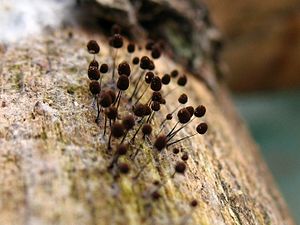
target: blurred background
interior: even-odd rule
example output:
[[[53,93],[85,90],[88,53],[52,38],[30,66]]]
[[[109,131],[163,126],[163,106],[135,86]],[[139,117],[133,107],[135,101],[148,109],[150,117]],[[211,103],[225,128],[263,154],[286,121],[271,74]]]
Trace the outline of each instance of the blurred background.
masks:
[[[234,1],[226,0],[204,0],[209,8],[214,23],[220,30],[225,41],[223,52],[223,59],[228,65],[229,72],[226,76],[230,86],[234,91],[245,92],[251,92],[259,90],[282,90],[299,89],[300,85],[300,0],[267,0],[263,1],[251,0],[238,0]]]
[[[184,58],[197,58],[197,62],[189,61],[187,65],[197,65],[198,59],[193,49],[189,44],[199,45],[197,38],[191,40],[191,31],[197,37],[198,31],[194,29],[192,22],[197,23],[196,15],[206,19],[208,16],[221,32],[224,45],[220,56],[225,79],[232,91],[237,108],[248,125],[262,152],[292,212],[300,224],[300,99],[300,0],[238,0],[234,1],[226,0],[203,0],[207,6],[210,13],[209,17],[200,0],[190,1],[199,6],[199,12],[191,15],[186,1],[178,0],[167,0],[161,1],[155,0],[119,0],[116,9],[112,0],[99,1],[67,0],[42,0],[43,4],[38,0],[0,0],[0,31],[0,43],[14,41],[31,34],[38,34],[42,27],[57,26],[63,23],[73,24],[74,13],[82,10],[81,2],[97,2],[101,7],[92,7],[94,14],[94,22],[100,23],[109,21],[111,15],[120,17],[120,23],[125,26],[130,26],[139,23],[146,29],[163,36],[168,42],[181,43],[176,49],[185,51],[176,53]],[[138,21],[131,17],[132,5],[138,8]],[[171,30],[166,31],[165,26],[159,25],[157,21],[168,25]],[[155,15],[148,15],[150,6],[155,11]],[[88,16],[80,17],[84,19],[92,17],[89,13]],[[183,15],[187,11],[189,15]],[[204,24],[196,24],[200,27]],[[161,6],[159,2],[164,2]],[[183,29],[187,29],[180,33]]]
[[[253,136],[261,148],[263,154],[296,220],[300,225],[300,197],[299,193],[300,187],[300,0],[267,0],[263,1],[251,0],[239,0],[235,1],[225,0],[205,0],[211,13],[212,20],[222,33],[225,43],[221,56],[226,65],[226,71],[225,76],[228,83],[233,92],[236,105],[242,116],[248,124]]]

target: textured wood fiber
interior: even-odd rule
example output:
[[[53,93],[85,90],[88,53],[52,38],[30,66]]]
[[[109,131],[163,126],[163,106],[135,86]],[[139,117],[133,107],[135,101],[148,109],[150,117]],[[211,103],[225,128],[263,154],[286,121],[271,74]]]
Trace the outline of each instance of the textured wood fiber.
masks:
[[[172,153],[172,147],[158,155],[147,142],[139,140],[134,145],[142,150],[135,162],[130,162],[127,157],[122,157],[122,161],[129,161],[132,166],[130,174],[121,176],[118,180],[114,180],[106,168],[110,157],[106,150],[106,139],[101,136],[103,129],[95,124],[95,110],[91,107],[92,97],[89,93],[86,72],[88,62],[92,59],[85,50],[86,43],[90,37],[79,30],[73,30],[74,37],[70,39],[66,31],[59,31],[23,41],[9,46],[1,51],[1,63],[0,152],[0,224],[64,224],[77,225],[86,224],[259,224],[293,224],[286,207],[255,145],[233,110],[225,89],[221,85],[214,94],[202,83],[188,73],[188,85],[182,89],[177,89],[167,99],[167,107],[173,109],[177,104],[177,98],[183,91],[189,95],[189,105],[205,104],[207,108],[207,113],[204,119],[209,125],[208,133],[203,136],[198,136],[178,144],[190,157],[187,163],[188,169],[185,176],[177,175],[171,179],[174,163],[181,158]],[[156,69],[161,75],[178,66],[164,56],[156,64]],[[160,191],[162,199],[155,202],[148,198],[154,180],[158,180],[165,184]],[[105,37],[94,36],[101,44],[101,61],[111,61]],[[149,159],[150,162],[137,181],[131,179]],[[179,133],[181,137],[194,132],[195,122]],[[197,208],[191,209],[188,202],[196,198],[200,204]],[[208,66],[203,73],[214,73]],[[158,129],[159,120],[155,119],[154,126]],[[121,50],[119,57],[125,57]],[[169,88],[173,89],[176,85],[172,84]]]

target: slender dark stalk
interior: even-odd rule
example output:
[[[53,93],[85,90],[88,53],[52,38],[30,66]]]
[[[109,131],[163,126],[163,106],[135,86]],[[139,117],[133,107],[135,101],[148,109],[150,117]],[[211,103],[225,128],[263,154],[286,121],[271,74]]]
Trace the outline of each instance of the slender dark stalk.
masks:
[[[129,131],[130,130],[127,130],[122,139],[120,143],[121,145],[125,140],[126,138]]]
[[[155,113],[154,111],[149,120],[149,123],[151,123],[151,122],[154,117]]]
[[[145,89],[141,95],[136,101],[134,104],[135,106],[138,102],[139,104],[139,102],[146,92],[148,90],[149,86],[149,84]]]
[[[177,171],[175,171],[171,174],[170,178],[171,177],[172,180],[175,176],[176,172]]]
[[[165,126],[163,125],[161,125],[161,128],[157,134],[158,135],[160,135],[163,130]]]
[[[104,136],[106,133],[107,121],[107,117],[105,113],[105,117],[104,130],[104,134],[103,132]]]
[[[112,133],[110,133],[108,143],[107,149],[110,150],[111,150],[111,139]]]
[[[135,93],[136,97],[143,86],[144,84],[142,82],[141,86],[140,84],[136,91],[136,95]]]
[[[115,100],[113,104],[114,105],[116,105],[118,101],[121,90],[119,90],[119,91],[116,98],[115,99]]]
[[[195,117],[187,123],[183,125],[171,134],[168,140],[169,141],[170,140],[181,130],[191,123],[196,117]]]
[[[100,122],[99,121],[100,113],[100,108],[98,98],[98,94],[95,98],[96,100],[97,108],[97,112],[96,123]]]
[[[134,143],[135,138],[141,128],[144,123],[144,116],[141,121],[140,125],[131,139],[131,140],[129,141]]]
[[[129,101],[132,101],[132,99],[135,95],[138,87],[138,85],[142,78],[145,72],[145,70],[141,72],[137,82],[136,83],[134,90],[130,98],[129,97]]]
[[[169,114],[173,115],[178,109],[181,105],[179,105]]]
[[[122,91],[119,91],[120,95],[119,93],[119,97],[117,105],[117,110],[118,110],[120,103],[120,102],[122,95]]]
[[[151,117],[154,113],[153,110],[150,115],[149,115],[147,119],[147,124],[149,122]]]
[[[114,82],[115,73],[116,61],[118,50],[117,48],[115,51],[115,53],[113,59],[113,68],[112,75],[112,79]]]
[[[193,134],[188,136],[175,141],[168,144],[167,143],[167,147],[168,147],[179,142],[187,139],[192,137],[196,135],[197,133]]]
[[[167,137],[169,137],[175,129],[177,126],[179,122],[177,122],[167,135]]]
[[[152,102],[152,96],[147,100],[146,105],[150,106]]]

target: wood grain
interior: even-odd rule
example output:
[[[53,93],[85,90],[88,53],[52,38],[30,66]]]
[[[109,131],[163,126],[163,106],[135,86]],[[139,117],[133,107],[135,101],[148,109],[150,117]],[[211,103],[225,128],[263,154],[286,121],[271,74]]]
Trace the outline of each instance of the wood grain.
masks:
[[[135,143],[135,148],[141,148],[141,152],[133,163],[126,156],[120,160],[131,162],[132,168],[131,173],[114,180],[107,168],[110,157],[106,150],[106,139],[102,135],[103,127],[95,124],[95,111],[91,105],[92,99],[88,91],[88,81],[86,70],[91,57],[85,50],[86,42],[92,37],[76,28],[73,32],[74,37],[70,39],[67,31],[58,31],[32,38],[10,45],[1,52],[0,163],[0,224],[68,224],[72,225],[105,224],[255,224],[294,224],[265,164],[261,158],[256,146],[235,113],[226,89],[220,85],[214,94],[202,83],[188,73],[188,85],[181,89],[177,88],[167,99],[167,106],[162,109],[164,113],[177,104],[177,98],[183,91],[189,95],[189,105],[204,104],[207,108],[207,115],[200,121],[206,121],[209,126],[208,133],[182,142],[176,146],[189,153],[188,168],[185,176],[176,175],[173,179],[174,163],[181,158],[172,154],[172,147],[158,155],[147,142],[140,139]],[[162,57],[156,64],[156,71],[162,74],[175,68],[185,71],[166,57]],[[93,35],[101,44],[101,62],[109,62],[110,56],[106,38],[98,35]],[[155,179],[165,184],[160,190],[163,199],[154,202],[149,196]],[[182,137],[194,132],[195,121],[178,135]],[[131,179],[145,163],[151,160],[137,181]],[[196,209],[190,209],[189,202],[197,198],[199,205]],[[158,114],[153,126],[158,129],[159,123],[164,114]],[[209,64],[205,68],[204,73],[214,73]],[[120,50],[119,59],[126,57],[124,52]],[[171,84],[168,88],[172,89],[177,85]],[[171,123],[166,129],[170,129]]]

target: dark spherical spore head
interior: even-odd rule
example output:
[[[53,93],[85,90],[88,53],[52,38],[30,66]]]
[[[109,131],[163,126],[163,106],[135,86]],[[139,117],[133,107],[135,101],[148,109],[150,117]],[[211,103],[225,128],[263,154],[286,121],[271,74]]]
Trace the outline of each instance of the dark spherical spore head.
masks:
[[[178,78],[177,83],[179,86],[185,86],[187,82],[187,77],[184,75],[182,75]]]
[[[114,120],[116,119],[118,115],[118,111],[116,107],[112,106],[110,106],[106,111],[106,113],[105,111],[107,117],[109,118],[107,119]]]
[[[183,162],[177,162],[175,165],[175,169],[176,173],[184,174],[184,173],[186,169],[186,164]]]
[[[171,77],[176,78],[177,77],[179,73],[178,70],[173,70],[171,73]]]
[[[189,112],[186,108],[183,108],[179,110],[177,114],[178,119],[181,124],[184,124],[190,121],[191,116]]]
[[[94,95],[95,95],[99,94],[101,90],[100,83],[97,81],[94,80],[90,82],[89,86],[90,92]]]
[[[170,113],[166,115],[166,120],[172,120],[173,117],[174,116]]]
[[[134,57],[132,61],[132,62],[134,65],[138,65],[140,61],[139,57]]]
[[[146,123],[142,126],[142,133],[145,135],[150,135],[152,132],[152,126],[150,124]]]
[[[166,103],[166,102],[165,98],[162,98],[160,102],[160,104],[161,104],[165,105]]]
[[[88,76],[90,80],[99,80],[100,78],[100,73],[98,69],[96,68],[98,67],[89,67],[88,72]]]
[[[116,99],[116,95],[114,91],[111,89],[106,89],[105,92],[109,94],[111,98],[112,102],[113,103],[114,103]]]
[[[157,112],[158,111],[160,110],[160,103],[156,101],[153,101],[151,104],[151,108],[152,110]]]
[[[183,161],[187,161],[189,157],[187,153],[184,153],[181,158]]]
[[[71,39],[72,39],[74,35],[72,31],[69,31],[68,34],[68,38]]]
[[[105,74],[106,73],[108,72],[108,65],[105,63],[101,65],[100,68],[100,72]]]
[[[143,56],[141,59],[140,64],[140,68],[146,70],[144,69],[148,69],[150,64],[150,60],[148,56]]]
[[[135,115],[135,116],[139,117],[143,117],[145,112],[145,106],[143,104],[139,103],[134,107],[133,111]]]
[[[162,98],[162,96],[160,92],[156,91],[155,90],[152,94],[152,99],[151,97],[152,101],[155,101],[160,102]]]
[[[157,76],[154,76],[151,82],[151,85],[150,86],[153,91],[160,91],[162,87],[161,79]]]
[[[131,115],[127,115],[122,119],[122,123],[123,125],[126,130],[130,130],[134,127],[135,123],[135,120],[133,116]]]
[[[113,35],[112,44],[114,48],[121,48],[123,45],[123,37],[119,34],[115,34]]]
[[[100,52],[100,48],[98,44],[95,40],[90,40],[87,44],[87,48],[89,53],[92,54],[98,54]]]
[[[148,69],[151,71],[153,71],[155,69],[155,65],[153,61],[151,59],[149,65]]]
[[[168,85],[170,83],[171,77],[169,74],[164,74],[161,80],[164,85]]]
[[[116,138],[119,138],[123,136],[124,134],[124,128],[123,124],[119,123],[120,122],[116,122],[112,124],[111,129],[111,135]]]
[[[159,151],[161,151],[166,147],[167,143],[167,137],[165,135],[161,135],[157,137],[154,143],[154,147]]]
[[[150,84],[154,76],[155,76],[153,72],[150,71],[146,73],[145,78],[145,82],[148,84]]]
[[[119,163],[118,166],[120,173],[124,174],[128,174],[130,171],[130,166],[126,163]]]
[[[174,148],[173,151],[174,154],[178,154],[179,153],[179,149],[178,148]]]
[[[135,50],[135,44],[133,43],[129,43],[127,47],[128,54],[129,53],[133,53]]]
[[[153,185],[158,186],[160,185],[160,181],[156,180],[154,180],[153,183]]]
[[[153,44],[154,46],[154,41],[152,40],[148,40],[148,42],[147,42],[145,47],[147,51],[148,49],[149,51],[152,50]]]
[[[102,92],[99,99],[99,103],[102,107],[106,108],[108,107],[113,103],[110,95],[108,95],[110,94],[106,92]]]
[[[153,191],[151,194],[151,198],[155,201],[159,200],[161,197],[160,193],[157,191]]]
[[[159,47],[155,45],[152,49],[151,54],[151,55],[153,59],[158,59],[161,55],[161,51]]]
[[[152,112],[151,108],[147,105],[144,105],[144,116],[149,116]]]
[[[178,99],[178,101],[180,104],[184,104],[188,102],[188,96],[187,95],[183,93],[183,94],[180,95]]]
[[[130,65],[126,62],[125,61],[121,63],[118,65],[118,73],[119,75],[123,75],[130,76],[131,72],[131,70]]]
[[[97,60],[93,59],[90,63],[89,65],[89,69],[91,67],[96,67],[98,69],[99,68],[99,64]]]
[[[126,155],[128,148],[129,147],[125,144],[123,143],[119,145],[118,145],[116,149],[116,154],[119,155]]]
[[[197,133],[202,134],[202,135],[206,133],[208,129],[208,125],[207,124],[203,122],[204,123],[200,123],[196,128]]]
[[[205,115],[206,111],[206,107],[202,105],[200,105],[196,107],[194,113],[195,116],[197,117],[201,117]]]
[[[190,204],[191,207],[194,208],[198,206],[198,201],[194,199],[194,200],[191,201]]]
[[[116,34],[120,34],[121,32],[121,28],[118,24],[114,24],[111,28],[111,33],[112,35]]]
[[[194,107],[193,106],[189,106],[185,108],[189,111],[189,112],[191,116],[194,114]]]
[[[127,76],[125,75],[120,75],[118,79],[117,84],[118,89],[122,90],[123,91],[127,90],[129,86],[129,80]]]

